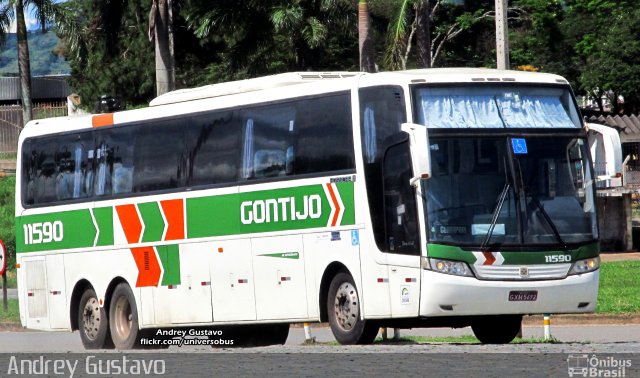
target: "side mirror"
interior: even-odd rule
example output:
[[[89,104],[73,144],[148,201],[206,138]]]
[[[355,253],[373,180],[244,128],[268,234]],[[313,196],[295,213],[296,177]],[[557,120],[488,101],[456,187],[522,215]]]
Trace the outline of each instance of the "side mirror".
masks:
[[[410,185],[417,187],[420,180],[425,180],[431,177],[430,148],[428,137],[427,127],[422,125],[410,123],[403,123],[401,126],[401,130],[409,135],[410,150],[414,175],[410,180]]]

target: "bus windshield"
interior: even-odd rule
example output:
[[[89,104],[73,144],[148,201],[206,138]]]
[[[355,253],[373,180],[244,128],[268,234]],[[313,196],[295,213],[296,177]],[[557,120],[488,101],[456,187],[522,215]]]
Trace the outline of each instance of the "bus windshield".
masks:
[[[588,160],[587,143],[582,138],[529,136],[520,138],[505,137],[459,137],[435,136],[430,139],[432,177],[423,182],[422,192],[426,203],[429,242],[466,245],[484,248],[493,248],[497,245],[553,245],[565,247],[569,244],[592,242],[597,238],[597,225],[592,174]]]
[[[442,87],[416,87],[414,91],[416,118],[419,124],[423,124],[430,128],[571,128],[581,128],[582,124],[569,88],[565,86],[527,86],[482,84],[476,86]]]

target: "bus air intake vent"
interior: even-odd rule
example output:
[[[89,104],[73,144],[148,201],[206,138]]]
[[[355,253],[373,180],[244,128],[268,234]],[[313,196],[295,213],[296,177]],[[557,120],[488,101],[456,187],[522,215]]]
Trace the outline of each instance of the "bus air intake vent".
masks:
[[[566,277],[572,264],[545,264],[543,265],[528,265],[524,266],[518,265],[501,265],[497,266],[491,265],[473,265],[477,278],[489,280],[533,280],[560,279]]]

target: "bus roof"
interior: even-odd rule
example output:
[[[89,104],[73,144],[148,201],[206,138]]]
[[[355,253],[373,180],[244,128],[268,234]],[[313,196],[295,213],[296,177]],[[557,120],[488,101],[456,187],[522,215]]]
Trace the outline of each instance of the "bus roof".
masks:
[[[247,101],[252,103],[263,101],[267,98],[277,100],[296,96],[291,89],[295,86],[295,92],[312,94],[358,87],[367,87],[379,85],[407,85],[425,83],[442,84],[453,83],[507,82],[549,84],[569,84],[562,76],[552,74],[477,68],[437,68],[375,73],[353,72],[292,72],[250,79],[215,84],[189,89],[176,90],[160,96],[150,102],[150,107],[114,113],[82,116],[72,116],[30,121],[19,138],[23,139],[31,136],[84,129],[99,126],[104,126],[153,118],[169,117],[174,115],[190,113],[205,108],[223,108]]]
[[[256,78],[209,85],[195,88],[176,90],[160,96],[150,102],[150,106],[156,106],[189,101],[237,94],[308,83],[320,80],[361,77],[360,82],[363,86],[394,83],[398,84],[411,83],[494,82],[515,82],[569,84],[566,80],[560,76],[552,74],[477,68],[438,68],[436,69],[421,69],[401,71],[391,71],[372,74],[361,72],[300,72],[286,73]]]
[[[156,106],[189,101],[257,91],[268,89],[307,83],[319,80],[334,79],[354,77],[363,74],[359,72],[292,72],[261,77],[250,79],[213,84],[195,88],[183,89],[177,90],[161,95],[150,102],[149,106]]]

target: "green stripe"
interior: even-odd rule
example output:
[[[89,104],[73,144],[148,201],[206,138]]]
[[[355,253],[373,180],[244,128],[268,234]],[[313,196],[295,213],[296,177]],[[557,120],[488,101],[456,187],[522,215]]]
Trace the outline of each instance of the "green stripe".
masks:
[[[503,265],[526,265],[549,264],[546,260],[546,256],[559,255],[571,255],[572,262],[582,259],[599,256],[599,243],[593,243],[568,251],[561,250],[535,251],[500,251],[504,259]],[[435,244],[427,244],[427,253],[428,257],[467,262],[469,264],[474,264],[476,259],[472,252],[459,247]]]
[[[180,285],[180,266],[179,245],[164,245],[156,247],[164,272],[161,285],[163,286],[174,285]]]
[[[144,226],[144,231],[141,242],[148,242],[161,241],[165,226],[161,211],[157,202],[151,202],[147,203],[142,203],[137,205],[140,212]]]
[[[16,248],[18,253],[51,250],[58,249],[81,248],[93,247],[97,231],[95,227],[89,209],[82,209],[49,214],[43,214],[24,216],[18,218],[16,224]],[[42,230],[46,229],[44,224],[52,225],[58,222],[62,222],[62,240],[57,241],[49,239]],[[28,245],[25,240],[25,230],[24,225],[32,225],[31,241]]]
[[[316,184],[307,186],[194,198],[187,198],[186,203],[186,212],[187,238],[198,238],[282,231],[291,231],[315,228],[326,228],[331,214],[331,203],[324,189],[324,185]],[[17,249],[18,253],[59,249],[86,248],[97,246],[110,246],[114,244],[114,207],[93,208],[93,218],[89,209],[17,217],[16,223]],[[145,227],[141,242],[156,242],[161,240],[165,225],[160,208],[157,202],[137,204]],[[25,244],[23,224],[29,224],[62,221],[64,231],[63,240],[56,242]],[[345,209],[339,226],[355,225],[354,182],[340,182],[335,184]],[[97,231],[93,219],[94,218],[99,231],[98,239],[95,240]]]
[[[104,207],[102,208],[97,208],[93,209],[93,214],[99,229],[99,234],[96,246],[108,246],[114,244],[113,219],[113,207]]]
[[[299,253],[297,252],[285,252],[283,253],[262,254],[257,256],[271,257],[280,258],[295,259],[299,259]]]

